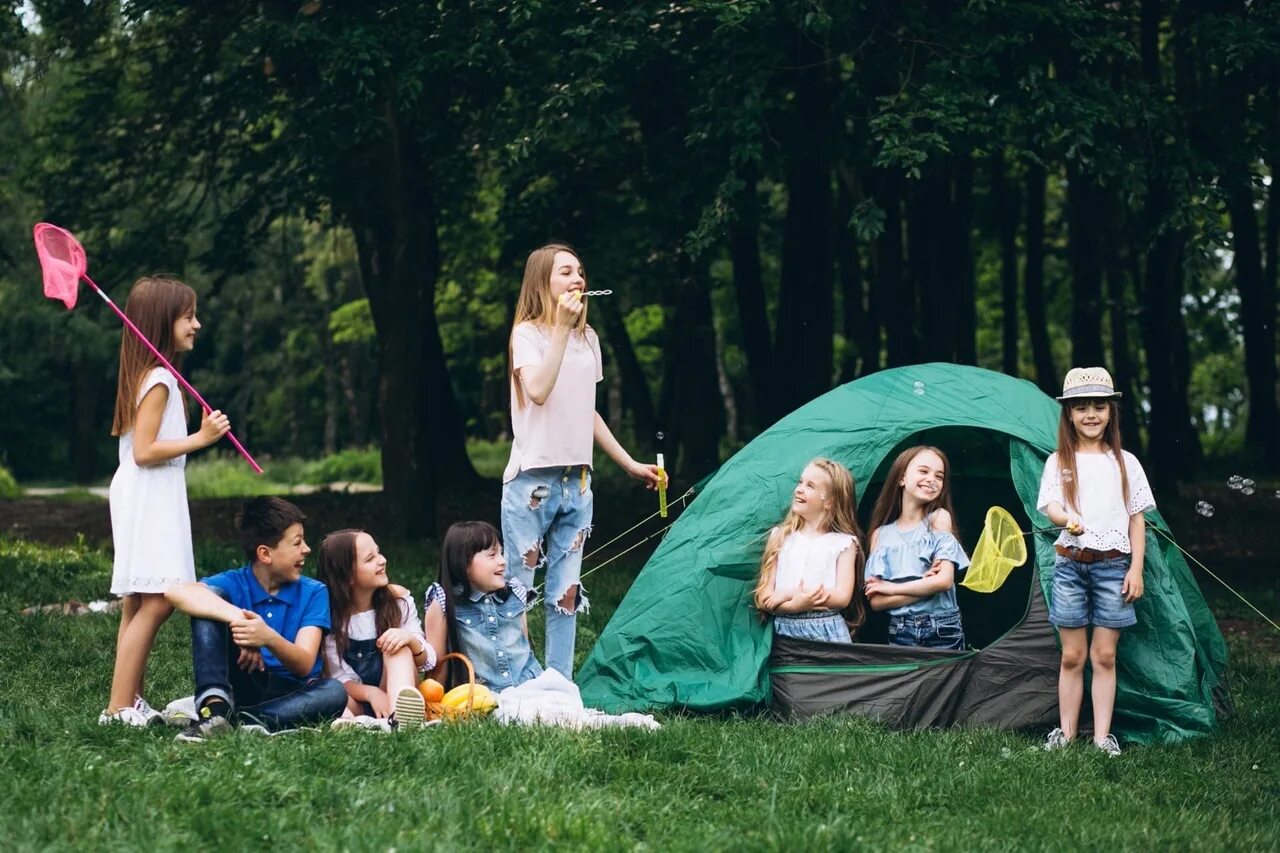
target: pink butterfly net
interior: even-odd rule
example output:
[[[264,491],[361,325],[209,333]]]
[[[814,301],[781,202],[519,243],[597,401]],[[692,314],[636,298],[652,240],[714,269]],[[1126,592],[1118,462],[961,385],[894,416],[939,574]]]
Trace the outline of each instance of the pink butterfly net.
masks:
[[[62,301],[68,309],[74,308],[78,297],[80,278],[87,282],[160,362],[198,402],[206,413],[213,412],[212,408],[196,390],[158,350],[127,316],[87,274],[87,260],[83,247],[71,233],[55,225],[41,222],[33,227],[33,237],[42,272],[44,292],[47,297]],[[233,434],[229,431],[226,436],[257,473],[261,474],[263,470]]]

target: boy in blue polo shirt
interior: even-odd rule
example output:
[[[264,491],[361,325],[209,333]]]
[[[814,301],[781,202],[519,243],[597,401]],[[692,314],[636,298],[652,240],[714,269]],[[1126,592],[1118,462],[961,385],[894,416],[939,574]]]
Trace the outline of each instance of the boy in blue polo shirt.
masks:
[[[197,718],[178,738],[182,740],[201,740],[230,730],[233,717],[274,733],[301,724],[336,719],[346,706],[347,694],[340,682],[322,677],[321,641],[331,626],[328,590],[322,583],[301,575],[309,548],[304,539],[303,512],[293,504],[277,497],[258,497],[246,503],[240,521],[240,539],[250,564],[191,583],[174,586],[165,595],[175,608],[191,615]]]

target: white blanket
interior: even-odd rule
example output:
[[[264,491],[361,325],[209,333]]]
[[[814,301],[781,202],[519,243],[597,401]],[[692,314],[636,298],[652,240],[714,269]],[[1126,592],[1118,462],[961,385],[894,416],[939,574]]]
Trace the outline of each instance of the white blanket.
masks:
[[[498,707],[494,715],[503,724],[550,725],[576,729],[622,726],[636,726],[652,729],[660,729],[660,724],[650,715],[631,713],[613,715],[585,707],[581,699],[578,687],[556,670],[548,670],[537,677],[515,687],[508,688],[497,694]]]

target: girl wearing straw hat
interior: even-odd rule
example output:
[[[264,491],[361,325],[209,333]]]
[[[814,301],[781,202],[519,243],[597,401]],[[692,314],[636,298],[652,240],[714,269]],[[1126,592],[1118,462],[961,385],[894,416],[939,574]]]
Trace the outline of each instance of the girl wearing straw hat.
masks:
[[[1046,461],[1037,503],[1038,510],[1064,529],[1055,544],[1056,554],[1049,619],[1058,629],[1062,651],[1059,680],[1060,725],[1048,735],[1046,751],[1068,746],[1077,734],[1083,694],[1083,677],[1086,655],[1092,667],[1093,740],[1096,746],[1112,757],[1120,754],[1119,744],[1110,732],[1116,692],[1116,652],[1121,630],[1137,623],[1133,603],[1142,596],[1146,512],[1156,507],[1146,476],[1137,458],[1122,449],[1116,392],[1110,374],[1101,367],[1072,368],[1064,380],[1057,449]]]

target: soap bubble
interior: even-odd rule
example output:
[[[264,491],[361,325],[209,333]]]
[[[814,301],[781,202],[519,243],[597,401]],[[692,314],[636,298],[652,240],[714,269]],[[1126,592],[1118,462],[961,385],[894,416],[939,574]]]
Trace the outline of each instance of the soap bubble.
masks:
[[[1071,469],[1062,469],[1060,473],[1061,479],[1064,482],[1071,482],[1074,477],[1073,473]]]
[[[1275,499],[1280,499],[1280,490],[1277,490],[1274,494]]]
[[[1234,490],[1239,490],[1242,488],[1243,478],[1237,474],[1228,478],[1228,486]]]
[[[1241,481],[1241,488],[1253,488],[1256,484],[1252,479],[1246,478]]]
[[[665,437],[664,432],[658,431],[656,434],[656,439],[661,442]]]
[[[925,383],[922,381],[915,381],[913,387],[913,391],[915,395],[919,396],[923,396],[925,393]]]
[[[1215,509],[1212,504],[1205,501],[1199,501],[1196,505],[1196,510],[1199,515],[1208,518],[1213,517],[1215,513]]]
[[[1241,494],[1248,496],[1253,495],[1256,491],[1254,486],[1251,485],[1247,486],[1243,486],[1241,489]]]

